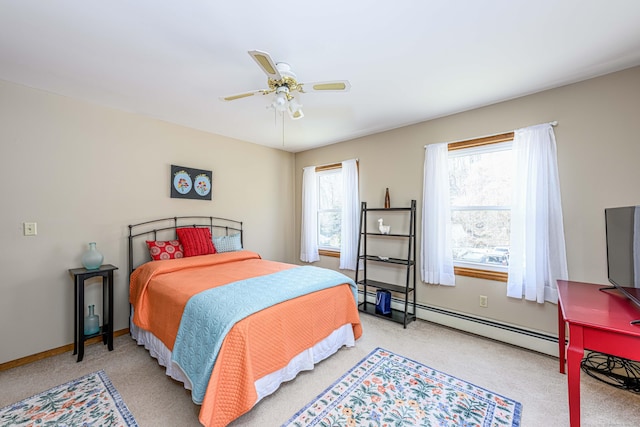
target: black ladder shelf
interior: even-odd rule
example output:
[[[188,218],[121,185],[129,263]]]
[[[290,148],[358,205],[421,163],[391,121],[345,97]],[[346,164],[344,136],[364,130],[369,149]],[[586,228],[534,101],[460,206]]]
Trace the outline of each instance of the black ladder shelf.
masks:
[[[362,201],[360,219],[361,229],[359,234],[358,255],[358,260],[363,262],[363,270],[356,270],[355,277],[356,284],[363,285],[364,301],[359,303],[358,307],[360,311],[403,324],[404,329],[411,321],[416,320],[416,280],[415,271],[416,249],[415,239],[416,227],[416,200],[411,200],[411,207],[383,208],[367,208],[367,203]],[[409,230],[407,234],[372,232],[367,230],[367,216],[368,212],[406,212],[409,216]],[[393,238],[407,239],[407,258],[401,258],[385,257],[368,253],[367,242],[369,238]],[[390,264],[406,267],[405,281],[404,285],[388,283],[370,279],[368,275],[367,266],[370,262],[381,264]],[[368,287],[390,291],[403,296],[404,302],[404,310],[391,308],[391,313],[386,315],[376,311],[376,304],[367,301]],[[361,271],[363,278],[358,279]],[[410,304],[410,293],[412,299]]]

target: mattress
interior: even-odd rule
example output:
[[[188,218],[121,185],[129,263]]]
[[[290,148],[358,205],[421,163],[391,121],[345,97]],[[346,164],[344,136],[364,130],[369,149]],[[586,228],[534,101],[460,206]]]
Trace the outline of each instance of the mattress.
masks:
[[[273,393],[283,383],[294,379],[299,372],[313,369],[316,364],[337,352],[342,347],[354,347],[355,341],[352,324],[345,324],[335,330],[326,338],[295,356],[286,366],[259,379],[254,383],[258,397],[256,404],[263,398]],[[171,352],[153,333],[137,327],[132,322],[130,331],[132,338],[140,345],[145,347],[161,366],[165,367],[167,376],[182,383],[186,389],[191,390],[191,385],[188,379],[177,364],[173,363],[171,359]]]

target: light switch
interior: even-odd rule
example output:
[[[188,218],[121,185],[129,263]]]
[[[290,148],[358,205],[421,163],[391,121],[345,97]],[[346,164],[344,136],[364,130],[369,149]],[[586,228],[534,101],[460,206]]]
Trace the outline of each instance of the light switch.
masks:
[[[24,222],[23,225],[24,236],[33,236],[37,235],[37,223],[35,222]]]

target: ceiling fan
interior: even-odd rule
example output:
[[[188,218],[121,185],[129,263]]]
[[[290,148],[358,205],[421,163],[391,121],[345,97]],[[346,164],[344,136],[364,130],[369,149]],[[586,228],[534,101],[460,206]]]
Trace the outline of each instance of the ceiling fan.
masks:
[[[276,93],[270,106],[276,111],[283,113],[287,111],[292,119],[299,119],[303,117],[302,106],[299,95],[303,93],[314,92],[348,92],[351,86],[348,80],[341,80],[321,82],[303,83],[299,83],[289,64],[282,62],[274,62],[268,53],[257,50],[253,50],[248,52],[268,77],[267,83],[269,89],[260,89],[242,93],[221,97],[221,101],[232,101],[260,94],[265,95]]]

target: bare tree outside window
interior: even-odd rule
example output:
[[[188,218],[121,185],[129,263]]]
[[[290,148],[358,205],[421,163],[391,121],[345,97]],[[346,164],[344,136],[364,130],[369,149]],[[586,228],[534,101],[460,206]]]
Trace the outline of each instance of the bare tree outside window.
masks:
[[[452,245],[454,261],[485,266],[508,267],[509,257],[512,179],[513,173],[511,143],[489,145],[479,148],[464,149],[450,152],[449,159],[450,193],[452,228]]]
[[[342,193],[342,168],[318,172],[317,176],[318,182],[318,245],[320,249],[339,251],[341,242],[341,213],[343,196]]]

